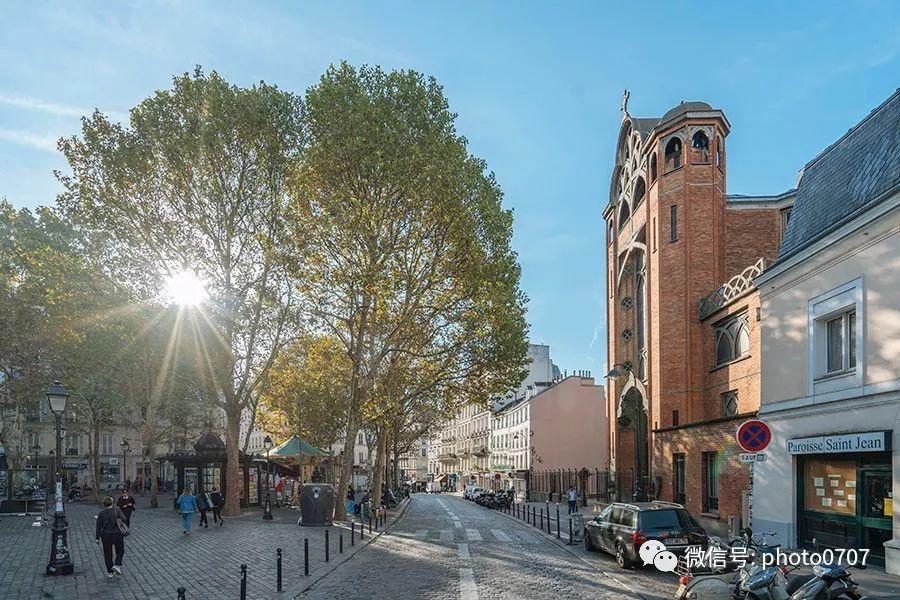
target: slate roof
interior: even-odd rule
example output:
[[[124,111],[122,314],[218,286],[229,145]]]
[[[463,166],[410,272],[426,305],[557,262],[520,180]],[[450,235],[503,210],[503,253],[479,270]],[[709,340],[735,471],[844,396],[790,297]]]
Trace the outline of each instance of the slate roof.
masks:
[[[682,101],[682,102],[665,113],[659,121],[659,123],[664,123],[688,112],[709,111],[714,110],[710,104],[700,101]]]
[[[795,253],[884,200],[900,189],[900,88],[858,124],[806,165],[798,187],[797,197],[779,253],[779,259]]]

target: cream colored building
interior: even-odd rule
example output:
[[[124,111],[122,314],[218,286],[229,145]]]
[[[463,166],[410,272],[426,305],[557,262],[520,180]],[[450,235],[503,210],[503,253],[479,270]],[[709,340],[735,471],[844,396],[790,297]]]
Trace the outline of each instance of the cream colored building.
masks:
[[[755,280],[761,295],[762,346],[760,419],[770,426],[773,438],[763,461],[753,465],[752,528],[775,532],[784,547],[811,546],[870,550],[870,562],[884,562],[888,572],[900,576],[900,517],[892,503],[900,493],[900,90],[803,168],[796,200],[777,262]]]

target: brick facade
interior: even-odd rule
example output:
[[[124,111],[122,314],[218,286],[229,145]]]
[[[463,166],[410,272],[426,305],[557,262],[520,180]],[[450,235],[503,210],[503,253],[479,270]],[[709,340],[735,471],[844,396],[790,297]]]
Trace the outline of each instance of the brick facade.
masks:
[[[608,351],[610,367],[617,366],[620,376],[611,378],[606,392],[610,422],[610,467],[626,482],[644,481],[618,491],[622,500],[643,493],[671,500],[673,454],[685,454],[685,506],[699,518],[703,512],[702,453],[715,451],[719,470],[719,509],[706,511],[701,520],[712,531],[723,532],[729,516],[742,516],[741,494],[749,487],[748,469],[737,462],[734,432],[741,419],[756,412],[759,406],[759,350],[758,295],[747,278],[737,280],[737,293],[731,290],[700,318],[700,302],[731,278],[759,261],[776,257],[780,240],[783,204],[776,207],[742,198],[740,206],[729,206],[726,190],[725,139],[731,128],[723,112],[703,103],[681,103],[660,119],[633,119],[626,111],[618,144],[609,204],[604,212],[607,229],[607,287]],[[750,350],[724,366],[716,366],[716,327],[739,315],[746,320],[742,341]],[[722,394],[737,392],[737,415],[726,416]],[[647,192],[638,199],[642,181]]]

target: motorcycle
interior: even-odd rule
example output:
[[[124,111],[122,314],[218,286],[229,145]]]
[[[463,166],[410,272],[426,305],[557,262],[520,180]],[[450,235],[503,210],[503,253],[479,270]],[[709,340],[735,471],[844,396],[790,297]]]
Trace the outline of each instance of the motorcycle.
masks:
[[[696,599],[711,600],[788,600],[793,592],[815,576],[794,576],[787,580],[787,571],[775,566],[762,568],[761,556],[775,551],[780,546],[765,544],[764,538],[775,534],[766,533],[758,534],[756,538],[750,528],[741,529],[741,537],[735,538],[727,542],[713,536],[710,540],[709,545],[732,556],[735,548],[745,549],[746,558],[742,564],[738,561],[727,561],[723,567],[699,574],[691,574],[686,567],[679,566],[678,571],[681,575],[675,600],[692,600]]]

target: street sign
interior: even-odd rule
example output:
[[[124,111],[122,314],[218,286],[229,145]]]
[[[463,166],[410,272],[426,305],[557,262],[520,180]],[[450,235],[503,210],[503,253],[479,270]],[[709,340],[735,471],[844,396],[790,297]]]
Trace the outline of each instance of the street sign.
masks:
[[[761,452],[769,445],[772,436],[770,428],[764,422],[757,420],[749,420],[740,425],[736,434],[736,439],[739,446],[747,453],[757,453]]]
[[[738,456],[741,463],[746,463],[765,462],[766,458],[765,453],[742,453]]]

